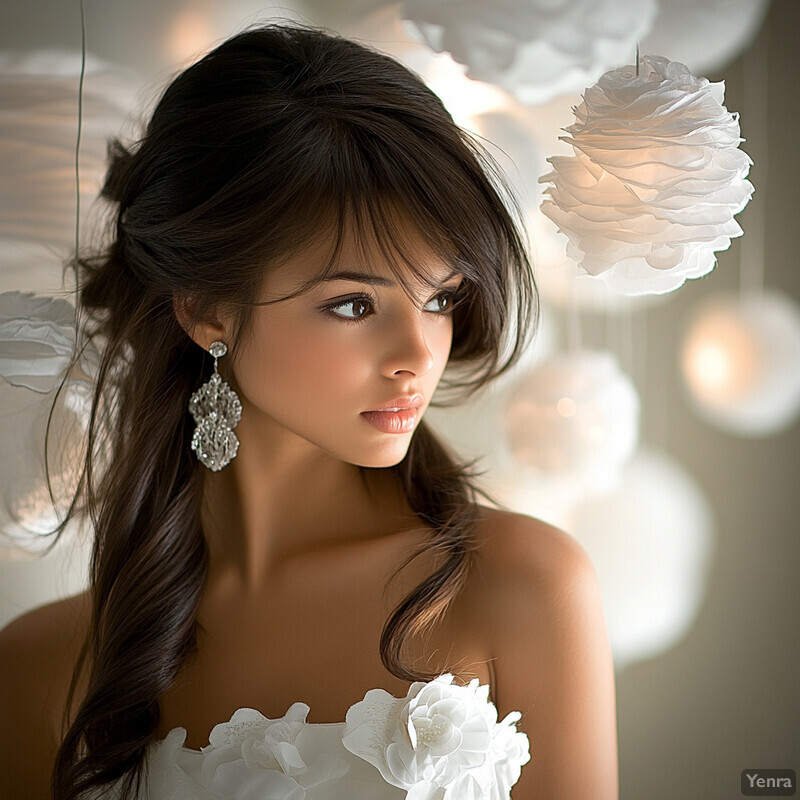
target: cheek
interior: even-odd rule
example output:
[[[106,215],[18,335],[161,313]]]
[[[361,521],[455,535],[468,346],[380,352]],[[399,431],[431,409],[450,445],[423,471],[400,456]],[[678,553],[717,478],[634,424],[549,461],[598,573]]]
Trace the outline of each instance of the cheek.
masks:
[[[242,400],[269,414],[277,414],[291,418],[311,410],[321,413],[336,410],[341,402],[340,411],[350,411],[354,400],[358,403],[372,401],[385,390],[382,380],[381,348],[377,347],[382,335],[375,326],[367,330],[355,325],[319,323],[308,318],[272,317],[256,324],[242,351],[234,369],[237,383],[243,394]],[[429,319],[424,332],[426,344],[434,359],[433,367],[420,381],[428,396],[432,393],[447,363],[452,340],[452,319]]]
[[[436,325],[432,334],[428,337],[428,341],[437,363],[443,368],[448,361],[452,344],[453,334],[453,330],[452,317],[448,317]]]
[[[299,325],[287,321],[261,325],[255,330],[236,370],[237,382],[249,401],[267,411],[271,408],[296,408],[335,403],[337,389],[353,389],[361,379],[369,375],[371,353],[366,340],[328,326],[309,325],[307,321]]]

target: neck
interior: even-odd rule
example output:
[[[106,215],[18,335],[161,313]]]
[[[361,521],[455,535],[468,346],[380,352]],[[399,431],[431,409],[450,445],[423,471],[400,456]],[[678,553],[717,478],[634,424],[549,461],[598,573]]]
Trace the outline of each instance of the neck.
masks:
[[[333,457],[298,437],[273,437],[271,442],[251,436],[243,436],[237,456],[220,472],[205,472],[201,518],[209,549],[209,580],[222,579],[252,592],[283,564],[304,552],[377,537],[413,524],[414,516],[408,507],[394,473],[388,469],[362,469]]]

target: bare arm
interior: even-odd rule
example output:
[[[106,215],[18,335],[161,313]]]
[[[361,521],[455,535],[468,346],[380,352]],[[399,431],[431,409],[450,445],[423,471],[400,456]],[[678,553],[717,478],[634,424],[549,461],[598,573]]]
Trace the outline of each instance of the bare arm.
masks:
[[[614,671],[596,574],[586,553],[575,540],[555,528],[523,516],[503,514],[497,532],[488,539],[478,566],[486,617],[483,622],[494,659],[495,683],[493,694],[501,718],[514,709],[523,712],[518,727],[529,736],[532,756],[511,793],[514,800],[617,800],[618,780]]]

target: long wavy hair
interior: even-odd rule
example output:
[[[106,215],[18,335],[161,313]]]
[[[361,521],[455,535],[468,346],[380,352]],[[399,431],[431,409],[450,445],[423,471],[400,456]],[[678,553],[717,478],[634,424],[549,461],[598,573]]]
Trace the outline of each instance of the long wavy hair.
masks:
[[[378,242],[402,281],[410,274],[429,280],[425,268],[404,253],[396,209],[402,209],[431,248],[465,276],[453,314],[453,344],[437,403],[474,391],[513,365],[538,317],[538,301],[514,198],[484,148],[456,125],[440,101],[416,75],[390,57],[326,31],[282,23],[255,27],[231,38],[181,74],[165,90],[141,139],[128,147],[114,140],[103,195],[115,204],[111,242],[100,252],[76,258],[84,337],[102,344],[81,482],[69,512],[90,519],[95,536],[90,568],[91,616],[87,638],[73,676],[61,743],[51,779],[54,800],[92,796],[120,778],[124,798],[137,792],[159,721],[159,700],[196,649],[197,608],[205,586],[208,558],[200,517],[203,468],[189,449],[193,428],[187,401],[209,373],[209,356],[191,340],[176,318],[173,301],[187,298],[191,322],[200,322],[222,300],[240,309],[230,347],[233,359],[249,325],[258,288],[267,271],[318,238],[323,220],[341,240],[347,225]],[[428,540],[399,567],[395,576],[425,548],[442,554],[442,565],[406,596],[386,621],[379,646],[385,668],[404,681],[434,678],[406,660],[404,643],[439,620],[466,581],[473,551],[478,492],[470,465],[459,463],[423,420],[414,433],[406,457],[393,468],[413,511],[431,530]],[[81,675],[88,688],[82,700],[74,698]]]

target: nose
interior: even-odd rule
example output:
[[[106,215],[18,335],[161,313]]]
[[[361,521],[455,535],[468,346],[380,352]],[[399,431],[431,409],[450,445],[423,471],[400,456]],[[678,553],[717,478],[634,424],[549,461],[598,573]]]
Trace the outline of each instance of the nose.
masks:
[[[420,312],[414,309],[393,319],[386,333],[386,346],[382,357],[381,372],[387,377],[395,377],[403,372],[418,377],[425,375],[433,368],[435,361],[426,336],[425,323]]]

